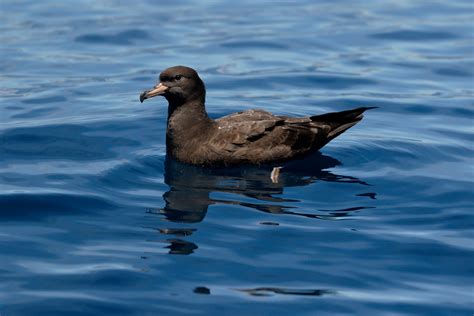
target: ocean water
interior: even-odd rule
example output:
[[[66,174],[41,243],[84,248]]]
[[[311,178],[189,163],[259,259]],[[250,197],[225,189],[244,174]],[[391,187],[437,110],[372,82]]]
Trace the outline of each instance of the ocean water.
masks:
[[[161,3],[153,1],[1,1],[0,165],[0,315],[468,315],[474,312],[473,174],[474,16],[473,1],[338,1],[258,2],[176,1]],[[311,157],[286,165],[277,184],[271,182],[269,167],[211,169],[182,165],[165,156],[166,101],[157,97],[140,105],[138,94],[154,85],[161,70],[180,63],[197,69],[207,86],[207,108],[212,118],[250,108],[261,108],[283,115],[311,115],[363,106],[379,106],[367,113],[364,120]]]

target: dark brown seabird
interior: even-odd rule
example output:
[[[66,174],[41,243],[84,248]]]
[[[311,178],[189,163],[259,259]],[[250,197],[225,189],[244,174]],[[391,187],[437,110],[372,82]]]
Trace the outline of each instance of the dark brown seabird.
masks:
[[[167,131],[166,135],[167,153],[179,161],[186,163],[198,165],[223,165],[260,164],[281,162],[302,156],[321,148],[330,141],[357,123],[363,118],[362,113],[372,107],[362,107],[350,110],[306,117],[295,118],[284,116],[276,116],[266,111],[257,109],[239,112],[214,120],[209,117],[205,109],[205,85],[194,69],[183,66],[175,66],[165,70],[159,75],[160,82],[150,90],[144,91],[140,96],[140,101],[160,95],[165,97],[169,103],[168,108]]]

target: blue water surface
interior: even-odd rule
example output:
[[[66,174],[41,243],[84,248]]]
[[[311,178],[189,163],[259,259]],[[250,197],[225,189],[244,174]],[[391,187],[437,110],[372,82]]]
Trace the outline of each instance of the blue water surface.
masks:
[[[301,1],[295,2],[243,1],[222,3],[217,1],[26,1],[1,0],[0,211],[0,315],[460,315],[471,315],[474,310],[473,174],[474,12],[472,1]],[[363,121],[310,157],[285,166],[277,184],[271,181],[269,167],[211,169],[182,165],[166,157],[165,134],[167,112],[165,99],[156,98],[140,104],[138,94],[156,83],[160,70],[180,64],[196,68],[207,85],[207,108],[212,118],[245,109],[260,108],[284,115],[311,115],[363,106],[379,106],[368,112]]]

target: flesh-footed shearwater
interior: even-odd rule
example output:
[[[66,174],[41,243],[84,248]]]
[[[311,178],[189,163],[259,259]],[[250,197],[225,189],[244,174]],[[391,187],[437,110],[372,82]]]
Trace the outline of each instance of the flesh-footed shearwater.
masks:
[[[168,102],[168,113],[166,139],[167,154],[181,162],[198,165],[222,165],[261,164],[281,162],[296,158],[321,148],[330,141],[360,121],[363,117],[363,112],[373,107],[362,107],[350,110],[306,117],[291,117],[274,115],[264,110],[256,109],[234,113],[215,120],[209,117],[205,108],[205,85],[194,69],[183,66],[174,66],[163,71],[159,77],[159,83],[150,90],[144,91],[140,96],[140,101],[157,96],[164,96]]]

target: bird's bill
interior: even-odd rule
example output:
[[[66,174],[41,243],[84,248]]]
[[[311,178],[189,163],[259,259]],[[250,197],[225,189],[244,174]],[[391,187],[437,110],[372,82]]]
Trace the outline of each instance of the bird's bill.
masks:
[[[147,90],[141,93],[140,96],[140,101],[142,104],[144,100],[150,98],[160,95],[164,95],[166,91],[167,91],[169,87],[166,86],[161,83],[157,84],[159,85],[154,86],[151,90]]]

